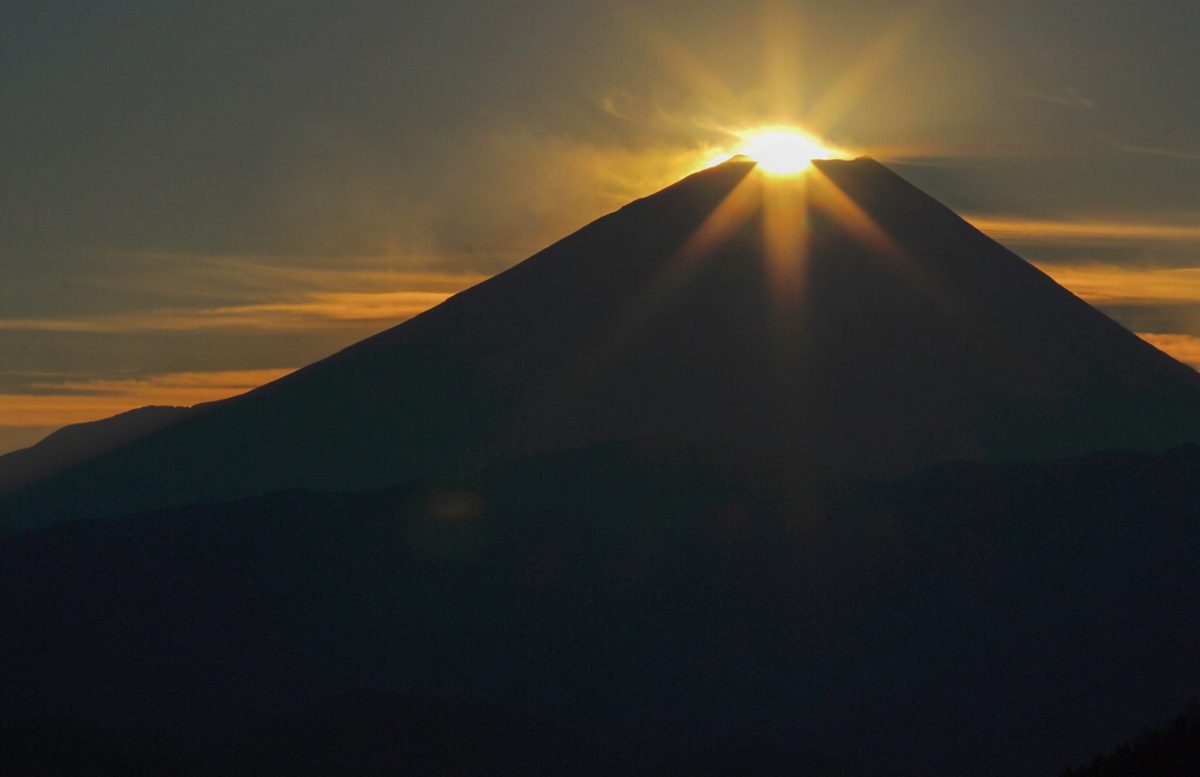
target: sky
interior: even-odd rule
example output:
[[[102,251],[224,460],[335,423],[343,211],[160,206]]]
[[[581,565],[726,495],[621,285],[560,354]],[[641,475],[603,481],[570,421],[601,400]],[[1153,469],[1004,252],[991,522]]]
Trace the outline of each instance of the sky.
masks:
[[[404,2],[25,0],[0,0],[0,452],[30,444],[55,428],[147,404],[191,404],[242,392],[414,315],[618,207],[696,170],[752,126],[795,123],[835,145],[877,158],[1157,346],[1200,368],[1200,46],[1200,3],[957,0],[953,2],[578,2],[558,0]]]

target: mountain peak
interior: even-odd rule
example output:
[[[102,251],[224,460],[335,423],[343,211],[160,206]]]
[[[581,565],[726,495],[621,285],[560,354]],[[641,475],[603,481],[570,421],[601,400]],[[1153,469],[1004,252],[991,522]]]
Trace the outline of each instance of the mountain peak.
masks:
[[[840,158],[836,157],[824,158],[812,158],[811,163],[814,167],[823,168],[828,166],[837,167],[875,167],[887,170],[886,167],[869,155],[862,155],[851,158]],[[729,167],[758,167],[758,162],[753,158],[744,154],[735,154],[727,159],[700,172]],[[801,177],[803,173],[780,176],[794,179]]]
[[[289,487],[366,488],[422,477],[456,477],[508,459],[614,441],[659,441],[773,459],[811,477],[900,473],[952,459],[1040,459],[1118,448],[1160,449],[1200,439],[1200,376],[1139,340],[873,159],[821,160],[784,190],[750,184],[754,162],[737,156],[612,213],[430,311],[248,395],[205,407],[168,428],[0,501],[0,517],[10,527],[185,502],[221,500]]]

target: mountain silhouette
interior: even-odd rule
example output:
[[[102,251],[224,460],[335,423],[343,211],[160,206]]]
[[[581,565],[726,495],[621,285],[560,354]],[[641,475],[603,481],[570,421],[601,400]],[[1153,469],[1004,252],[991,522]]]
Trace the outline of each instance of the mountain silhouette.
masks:
[[[775,461],[813,477],[896,475],[950,460],[1036,460],[1118,448],[1158,450],[1200,439],[1200,375],[1146,344],[872,159],[815,162],[807,176],[774,179],[737,157],[603,217],[511,269],[404,323],[246,395],[210,405],[178,423],[10,495],[0,503],[0,523],[8,532],[70,518],[111,516],[159,506],[225,500],[287,488],[362,489],[423,477],[459,477],[504,460],[609,442],[668,442]]]
[[[736,158],[623,208],[427,313],[246,395],[209,405],[4,497],[0,563],[0,771],[24,774],[235,774],[860,775],[1045,774],[1081,759],[1183,703],[1200,689],[1200,522],[1200,377],[1113,323],[873,160],[818,162],[801,178],[775,179]]]
[[[0,494],[8,493],[106,453],[163,428],[194,412],[191,407],[145,406],[96,421],[69,425],[53,432],[34,445],[0,456]]]
[[[1031,464],[972,463],[938,467],[885,483],[844,481],[796,491],[796,473],[764,471],[676,446],[612,444],[509,461],[460,483],[422,481],[354,495],[293,490],[221,505],[177,507],[119,521],[70,522],[0,540],[0,742],[0,772],[18,774],[229,774],[780,775],[907,777],[968,774],[1053,775],[1186,704],[1200,688],[1200,521],[1200,445],[1155,455],[1126,452]]]

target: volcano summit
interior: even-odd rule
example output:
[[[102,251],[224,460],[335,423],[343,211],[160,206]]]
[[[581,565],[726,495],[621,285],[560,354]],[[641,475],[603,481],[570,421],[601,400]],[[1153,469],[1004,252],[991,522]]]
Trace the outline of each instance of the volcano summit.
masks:
[[[208,405],[167,428],[8,496],[0,506],[6,531],[72,518],[104,517],[152,507],[231,499],[295,486],[358,490],[422,477],[458,477],[504,460],[616,441],[693,445],[732,457],[765,457],[814,476],[898,474],[952,460],[1038,460],[1120,448],[1157,450],[1200,439],[1200,375],[1146,344],[873,160],[816,161],[804,176],[773,179],[739,156],[607,215],[512,268],[411,320],[248,394]]]
[[[803,175],[776,179],[737,157],[604,217],[504,273],[407,322],[239,398],[75,431],[22,462],[23,472],[49,472],[61,448],[81,439],[92,457],[3,497],[0,549],[0,732],[5,773],[60,773],[238,775],[656,775],[805,774],[821,777],[975,774],[1048,775],[1181,708],[1200,687],[1200,476],[1200,377],[1120,327],[871,159],[815,162]]]

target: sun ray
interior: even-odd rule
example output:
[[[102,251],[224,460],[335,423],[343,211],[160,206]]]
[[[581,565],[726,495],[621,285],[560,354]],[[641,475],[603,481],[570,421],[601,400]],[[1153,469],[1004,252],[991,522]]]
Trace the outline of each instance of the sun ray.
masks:
[[[802,296],[807,267],[809,240],[808,210],[809,206],[809,176],[805,175],[792,180],[764,176],[761,178],[765,273],[768,281],[768,290],[776,310],[795,309]]]
[[[693,93],[715,105],[728,106],[737,102],[733,92],[718,75],[705,65],[703,61],[647,17],[645,13],[639,6],[628,3],[619,3],[616,7],[626,24],[643,42],[647,48],[678,81]]]
[[[873,218],[826,175],[812,160],[845,159],[857,156],[821,140],[872,87],[908,44],[933,5],[924,1],[915,11],[897,17],[849,72],[806,107],[803,103],[805,70],[796,40],[804,32],[793,9],[779,0],[766,0],[762,18],[764,26],[763,75],[765,91],[754,94],[755,112],[764,123],[732,125],[696,119],[697,128],[728,134],[729,146],[708,146],[695,155],[704,168],[718,165],[739,154],[755,160],[754,168],[714,207],[635,299],[618,314],[598,350],[611,355],[651,320],[666,301],[678,293],[750,218],[758,219],[761,237],[763,283],[781,348],[793,348],[803,322],[813,228],[821,222],[834,222],[838,231],[861,243],[879,261],[892,261],[905,279],[934,293],[897,244]],[[631,6],[621,6],[627,23],[679,83],[712,108],[750,111],[747,95],[735,93],[705,62]],[[803,115],[804,129],[795,123]]]
[[[904,15],[886,32],[877,39],[855,66],[825,91],[807,115],[810,126],[825,134],[835,127],[849,109],[857,103],[899,57],[903,49],[930,13],[931,3]]]
[[[805,72],[798,43],[803,28],[792,5],[778,0],[773,0],[764,6],[762,18],[764,45],[763,79],[766,87],[769,115],[776,120],[794,118],[798,107],[802,105],[804,86],[800,75]]]
[[[692,264],[710,254],[727,240],[750,216],[760,206],[761,193],[756,175],[745,175],[708,215],[683,245],[669,265]]]
[[[875,221],[870,215],[866,212],[819,168],[813,167],[807,174],[814,192],[814,197],[823,211],[846,227],[849,233],[869,247],[893,258],[903,257],[902,250]]]
[[[624,309],[616,312],[603,337],[588,355],[586,369],[595,370],[612,358],[653,319],[655,313],[686,285],[691,278],[704,266],[705,260],[714,254],[761,206],[760,176],[755,175],[747,163],[745,173],[680,246],[664,263],[655,275]]]
[[[898,244],[876,220],[848,195],[820,168],[814,165],[807,176],[813,193],[812,198],[814,205],[843,226],[848,234],[871,250],[874,255],[892,263],[894,269],[899,270],[904,279],[933,302],[940,299],[944,302],[949,298],[944,289],[940,289],[932,274],[915,263],[905,250]]]

